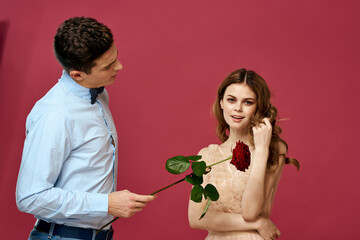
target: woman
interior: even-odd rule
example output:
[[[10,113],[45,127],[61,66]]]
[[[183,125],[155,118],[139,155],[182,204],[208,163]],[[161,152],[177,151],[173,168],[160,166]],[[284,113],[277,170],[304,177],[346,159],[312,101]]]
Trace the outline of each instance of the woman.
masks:
[[[281,129],[276,124],[277,109],[270,103],[270,91],[263,78],[254,72],[244,69],[240,69],[230,74],[220,85],[213,109],[218,122],[217,132],[218,136],[223,143],[219,145],[212,144],[198,152],[207,165],[217,162],[230,156],[237,142],[241,141],[249,146],[251,157],[250,167],[245,172],[239,171],[229,161],[217,165],[212,168],[211,172],[204,176],[204,185],[211,183],[216,187],[220,195],[219,200],[211,204],[204,218],[198,220],[206,204],[206,199],[201,203],[189,202],[189,221],[192,228],[208,230],[207,240],[220,239],[274,239],[280,236],[280,232],[269,218],[272,204],[284,164],[289,162],[299,168],[298,160],[284,157],[287,151],[287,144],[279,136]]]

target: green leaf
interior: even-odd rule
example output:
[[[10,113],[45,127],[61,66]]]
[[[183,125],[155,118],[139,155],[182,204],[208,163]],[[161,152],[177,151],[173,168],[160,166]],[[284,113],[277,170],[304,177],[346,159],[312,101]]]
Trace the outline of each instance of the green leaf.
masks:
[[[190,166],[191,165],[188,159],[187,159],[183,156],[176,156],[167,160],[166,165],[166,170],[171,173],[174,174],[180,174],[186,171]]]
[[[192,169],[195,175],[200,176],[201,176],[205,173],[206,167],[206,163],[203,161],[199,161],[201,162],[194,162],[190,165],[192,165]]]
[[[205,208],[200,218],[198,219],[200,220],[204,217],[212,201],[209,199],[206,206],[205,207]]]
[[[200,185],[194,185],[194,186],[191,191],[191,200],[195,202],[199,202],[198,203],[202,201],[202,195],[204,190],[202,186]]]
[[[204,183],[203,182],[203,176],[199,176],[201,177],[194,175],[196,174],[189,174],[191,175],[187,175],[185,178],[185,180],[189,183],[193,185],[200,184]]]
[[[195,155],[191,156],[186,156],[186,157],[188,160],[197,161],[201,159],[203,157],[200,155]]]
[[[209,198],[210,198],[211,201],[217,201],[219,197],[219,194],[215,186],[211,184],[207,184],[205,187],[204,191],[204,195]]]

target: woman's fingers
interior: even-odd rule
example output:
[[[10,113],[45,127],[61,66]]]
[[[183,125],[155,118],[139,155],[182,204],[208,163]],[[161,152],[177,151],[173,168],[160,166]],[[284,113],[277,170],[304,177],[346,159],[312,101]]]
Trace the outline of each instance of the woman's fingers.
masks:
[[[280,230],[276,228],[275,235],[276,238],[279,238],[281,234]]]
[[[267,127],[271,128],[272,126],[270,122],[269,118],[264,118],[263,121],[262,125],[263,124],[267,126]]]

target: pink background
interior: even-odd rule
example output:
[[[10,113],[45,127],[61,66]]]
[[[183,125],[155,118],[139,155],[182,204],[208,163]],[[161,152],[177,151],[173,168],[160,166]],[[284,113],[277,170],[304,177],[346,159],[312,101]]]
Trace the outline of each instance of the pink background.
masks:
[[[358,214],[360,198],[358,169],[360,165],[357,150],[359,146],[359,82],[358,72],[360,56],[360,2],[355,0],[339,1],[312,0],[300,1],[185,0],[179,1],[168,0],[70,1],[19,1],[1,0],[0,5],[0,83],[2,88],[0,97],[1,125],[0,143],[1,149],[0,173],[1,213],[0,221],[1,239],[26,239],[34,222],[33,216],[18,211],[15,202],[15,188],[25,134],[25,119],[34,103],[54,85],[61,74],[61,68],[53,56],[52,40],[59,23],[72,16],[91,16],[105,23],[113,30],[120,61],[125,65],[115,84],[107,88],[110,94],[110,104],[120,139],[118,188],[146,194],[181,178],[167,173],[164,168],[166,159],[178,154],[191,155],[211,143],[218,143],[215,133],[215,121],[210,112],[218,85],[233,70],[243,67],[255,70],[265,78],[274,94],[274,101],[282,118],[291,119],[280,123],[289,146],[289,155],[301,161],[301,171],[297,172],[293,166],[285,167],[271,218],[282,232],[282,239],[355,239],[360,233]],[[204,239],[206,231],[190,229],[187,220],[187,208],[190,185],[183,183],[158,195],[158,199],[140,213],[129,219],[121,219],[115,225],[117,239]]]

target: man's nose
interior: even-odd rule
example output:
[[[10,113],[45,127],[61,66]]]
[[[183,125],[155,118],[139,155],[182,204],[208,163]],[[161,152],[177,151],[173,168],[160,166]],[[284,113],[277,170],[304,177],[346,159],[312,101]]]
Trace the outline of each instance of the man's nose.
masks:
[[[123,66],[119,61],[120,60],[116,60],[116,61],[114,65],[114,70],[117,71],[122,70]]]

